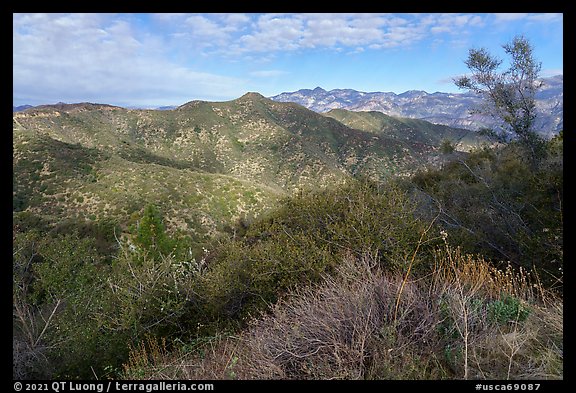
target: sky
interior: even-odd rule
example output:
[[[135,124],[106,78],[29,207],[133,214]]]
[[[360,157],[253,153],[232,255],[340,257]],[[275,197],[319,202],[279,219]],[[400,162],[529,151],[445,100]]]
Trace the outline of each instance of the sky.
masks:
[[[237,98],[248,92],[258,92],[266,97],[307,88],[348,89],[402,93],[409,90],[460,92],[451,80],[468,72],[464,62],[471,48],[484,48],[502,59],[507,59],[502,47],[518,35],[524,35],[533,45],[535,58],[542,63],[542,77],[563,74],[563,14],[527,13],[487,14],[425,13],[409,14],[243,14],[239,13],[181,14],[13,14],[13,105],[88,102],[131,107],[154,107],[183,104],[192,100],[225,101]]]

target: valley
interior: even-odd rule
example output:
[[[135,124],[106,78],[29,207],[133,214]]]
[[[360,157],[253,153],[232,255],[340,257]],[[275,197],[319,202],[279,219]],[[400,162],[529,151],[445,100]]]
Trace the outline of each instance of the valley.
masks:
[[[131,110],[107,105],[83,103],[39,106],[14,114],[14,176],[13,197],[15,211],[28,211],[54,221],[70,218],[95,220],[105,217],[114,217],[124,222],[148,204],[155,203],[166,212],[170,230],[191,231],[197,239],[206,239],[244,216],[256,216],[274,205],[274,201],[302,189],[335,185],[358,175],[379,180],[398,175],[405,176],[434,161],[442,140],[450,140],[464,151],[481,144],[483,139],[471,131],[433,125],[424,121],[394,118],[378,113],[356,113],[335,110],[323,116],[296,104],[275,102],[255,93],[248,93],[236,100],[225,102],[192,101],[172,110]]]

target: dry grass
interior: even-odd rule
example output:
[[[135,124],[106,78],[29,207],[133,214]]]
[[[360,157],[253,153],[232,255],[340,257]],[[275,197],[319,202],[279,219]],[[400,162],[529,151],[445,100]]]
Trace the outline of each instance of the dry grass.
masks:
[[[446,245],[445,249],[438,252],[429,295],[442,299],[445,306],[441,316],[452,325],[456,340],[449,344],[457,353],[449,363],[456,377],[467,379],[521,379],[562,378],[563,355],[558,346],[562,347],[562,299],[544,289],[537,278],[521,268],[516,272],[509,266],[503,271],[497,269],[478,256],[462,255],[459,249],[453,250]],[[517,314],[507,315],[515,309]],[[508,319],[503,324],[501,319]],[[512,299],[508,304],[506,299]]]
[[[219,336],[207,338],[192,345],[188,345],[177,349],[168,350],[166,340],[148,336],[145,341],[131,351],[128,362],[123,365],[123,372],[122,376],[126,379],[153,380],[193,379],[197,378],[217,380],[226,379],[236,379],[236,375],[234,370],[238,360],[237,356],[239,340],[233,336]]]
[[[506,329],[498,328],[490,335],[484,335],[477,340],[471,350],[471,357],[470,372],[474,378],[507,380],[512,379],[563,379],[563,306],[561,301],[557,301],[554,305],[549,308],[532,305],[532,312],[523,324],[514,324]]]
[[[146,357],[149,366],[135,365],[140,369],[148,369],[145,378],[162,379],[461,379],[563,379],[563,318],[562,300],[549,294],[524,272],[498,271],[481,258],[465,255],[447,247],[437,252],[435,268],[428,276],[415,279],[392,275],[379,269],[376,255],[366,254],[361,259],[350,255],[344,258],[337,275],[326,278],[320,285],[296,290],[276,304],[269,314],[253,321],[239,336],[221,336],[192,351],[163,353],[157,350],[158,356]],[[502,323],[497,322],[489,310],[504,297],[514,298],[523,314]],[[127,377],[135,367],[133,363],[126,368]]]

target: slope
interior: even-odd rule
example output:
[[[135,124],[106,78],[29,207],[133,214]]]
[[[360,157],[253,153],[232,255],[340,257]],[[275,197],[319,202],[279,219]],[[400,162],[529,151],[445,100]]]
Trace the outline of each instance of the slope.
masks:
[[[431,128],[426,142],[405,133],[406,128],[403,122],[389,122],[389,132],[376,131],[359,123],[349,127],[334,119],[311,111],[297,104],[275,102],[256,93],[248,93],[238,99],[226,102],[192,101],[173,110],[131,110],[108,105],[85,103],[47,105],[13,113],[13,186],[14,212],[29,211],[53,223],[72,218],[98,220],[106,217],[115,219],[125,226],[136,221],[145,204],[155,203],[165,212],[169,229],[187,231],[201,239],[222,231],[225,226],[245,215],[257,215],[273,205],[278,198],[303,188],[316,188],[340,183],[353,176],[365,176],[380,180],[399,174],[410,174],[430,160],[440,139],[430,137],[435,132],[448,132]]]
[[[172,231],[182,231],[197,241],[201,241],[220,232],[228,225],[249,214],[255,216],[274,205],[281,194],[278,190],[225,175],[199,171],[142,160],[131,160],[110,152],[59,141],[48,136],[26,131],[21,131],[14,134],[13,180],[13,209],[16,217],[23,212],[30,213],[52,226],[67,222],[98,222],[102,220],[112,220],[119,223],[124,230],[135,222],[146,205],[155,203],[165,215],[168,228]]]
[[[436,124],[423,120],[408,118],[389,116],[381,112],[373,111],[365,111],[359,112],[342,109],[333,109],[324,114],[325,116],[336,119],[349,127],[416,144],[428,145],[437,147],[445,140],[452,142],[460,150],[467,151],[476,146],[486,141],[486,139],[473,131]]]

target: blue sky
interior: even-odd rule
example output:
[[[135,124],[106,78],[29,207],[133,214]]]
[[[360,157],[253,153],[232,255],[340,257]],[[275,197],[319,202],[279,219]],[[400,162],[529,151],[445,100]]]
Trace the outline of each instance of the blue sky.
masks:
[[[65,102],[92,102],[126,106],[155,107],[165,105],[179,105],[194,99],[221,101],[234,99],[249,91],[256,91],[266,96],[319,86],[325,89],[347,88],[363,91],[380,91],[400,93],[411,90],[458,92],[451,79],[467,72],[464,61],[470,48],[484,48],[505,59],[502,46],[521,33],[533,44],[537,60],[542,61],[542,76],[563,75],[563,14],[495,14],[374,14],[165,14],[13,14],[13,105]]]

